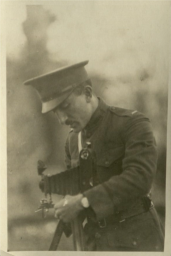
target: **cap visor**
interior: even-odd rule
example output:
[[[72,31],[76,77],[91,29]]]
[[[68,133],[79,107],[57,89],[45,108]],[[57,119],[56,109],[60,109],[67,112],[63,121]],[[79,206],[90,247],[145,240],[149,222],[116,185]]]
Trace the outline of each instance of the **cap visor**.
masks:
[[[56,98],[46,102],[42,102],[42,113],[46,113],[50,111],[51,111],[58,106],[69,96],[71,92],[69,94],[68,92],[63,94],[59,97],[58,95],[58,98]]]

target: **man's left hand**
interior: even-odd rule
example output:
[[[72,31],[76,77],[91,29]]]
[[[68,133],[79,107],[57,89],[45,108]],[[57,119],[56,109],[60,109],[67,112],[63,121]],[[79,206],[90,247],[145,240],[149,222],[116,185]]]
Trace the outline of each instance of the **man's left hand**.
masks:
[[[79,213],[81,211],[84,209],[81,203],[81,198],[82,200],[83,196],[82,194],[77,194],[79,195],[71,196],[69,195],[65,196],[65,198],[61,200],[57,203],[56,203],[54,207],[55,211],[55,217],[58,218],[67,223],[75,219]]]

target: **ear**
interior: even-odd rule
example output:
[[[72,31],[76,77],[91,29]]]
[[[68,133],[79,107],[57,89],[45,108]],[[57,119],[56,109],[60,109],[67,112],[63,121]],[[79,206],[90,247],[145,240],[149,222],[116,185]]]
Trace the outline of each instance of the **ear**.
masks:
[[[84,93],[86,97],[87,102],[90,102],[91,97],[92,99],[92,93],[93,95],[92,91],[92,87],[88,85],[86,85],[84,89]]]

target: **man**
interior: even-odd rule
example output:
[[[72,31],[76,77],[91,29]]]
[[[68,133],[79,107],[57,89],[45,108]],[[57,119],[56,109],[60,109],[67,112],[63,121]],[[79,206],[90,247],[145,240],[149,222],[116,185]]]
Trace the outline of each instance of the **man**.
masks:
[[[53,111],[61,124],[69,125],[71,129],[67,139],[65,148],[66,154],[66,164],[68,169],[79,165],[79,152],[81,148],[85,146],[87,142],[91,142],[91,149],[94,156],[96,167],[96,172],[95,176],[96,184],[82,194],[80,193],[73,196],[66,195],[65,198],[55,204],[55,216],[67,223],[72,221],[84,210],[87,214],[87,222],[84,228],[86,236],[87,247],[86,250],[109,251],[163,251],[163,234],[158,217],[153,204],[149,196],[150,191],[155,174],[157,161],[157,150],[149,119],[137,111],[133,110],[128,110],[109,106],[94,94],[91,82],[85,69],[85,65],[89,62],[85,61],[80,63],[60,69],[51,73],[30,80],[25,83],[33,86],[38,92],[42,102],[42,113]]]

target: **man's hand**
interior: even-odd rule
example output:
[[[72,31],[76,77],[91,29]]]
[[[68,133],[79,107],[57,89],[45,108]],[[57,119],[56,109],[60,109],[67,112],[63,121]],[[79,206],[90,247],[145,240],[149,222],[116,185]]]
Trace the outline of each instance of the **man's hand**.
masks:
[[[57,203],[56,203],[54,207],[55,211],[55,217],[58,218],[67,223],[75,219],[79,213],[79,212],[83,210],[84,208],[81,203],[81,198],[82,200],[83,196],[82,194],[79,194],[75,196],[68,196],[70,195],[65,196],[65,198],[61,200]]]

